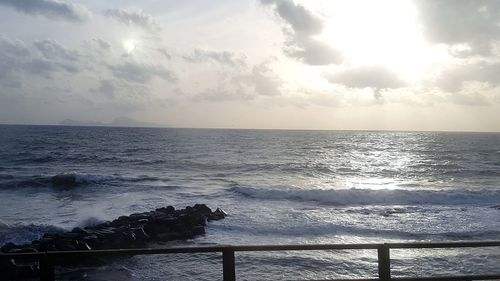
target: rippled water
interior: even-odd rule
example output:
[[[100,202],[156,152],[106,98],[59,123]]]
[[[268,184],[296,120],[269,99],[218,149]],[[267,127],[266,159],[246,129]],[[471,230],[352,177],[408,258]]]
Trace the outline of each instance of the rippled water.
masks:
[[[58,228],[67,229],[94,221],[112,219],[118,216],[168,205],[179,207],[200,203],[224,209],[231,215],[224,220],[208,224],[206,235],[189,241],[175,242],[164,245],[300,243],[341,243],[403,241],[500,240],[500,195],[500,134],[474,133],[324,131],[280,131],[124,128],[37,126],[0,126],[0,244],[10,241],[21,242],[37,238],[41,233]],[[237,276],[243,280],[319,278],[332,277],[370,277],[376,275],[376,253],[369,251],[320,252],[246,253],[237,255]],[[104,268],[78,272],[74,274],[90,274],[88,279],[99,279],[101,275],[120,274],[132,280],[154,280],[166,274],[174,279],[220,279],[221,265],[219,255],[199,255],[137,257],[117,261]],[[500,258],[500,252],[496,249],[436,251],[394,251],[393,276],[457,273],[494,273]],[[78,185],[69,187],[54,185],[50,178],[62,174],[75,174]]]

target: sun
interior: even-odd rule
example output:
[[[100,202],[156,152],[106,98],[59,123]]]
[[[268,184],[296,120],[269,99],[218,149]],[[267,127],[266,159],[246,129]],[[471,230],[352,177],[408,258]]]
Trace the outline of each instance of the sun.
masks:
[[[137,41],[132,39],[128,39],[123,42],[123,46],[127,54],[132,54],[137,48]]]
[[[430,65],[434,64],[441,60],[445,59],[445,53],[425,41],[418,20],[418,15],[413,3],[408,0],[383,0],[379,1],[363,0],[353,0],[351,1],[328,1],[328,18],[324,31],[318,38],[339,49],[350,64],[359,66],[366,65],[379,65],[388,68],[397,73],[404,79],[410,81],[417,81],[422,79]]]

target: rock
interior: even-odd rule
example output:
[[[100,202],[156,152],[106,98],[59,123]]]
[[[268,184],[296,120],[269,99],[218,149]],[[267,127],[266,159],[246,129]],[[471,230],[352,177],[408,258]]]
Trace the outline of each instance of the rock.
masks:
[[[226,216],[225,212],[218,208],[213,212],[206,204],[197,204],[192,207],[178,210],[171,206],[159,208],[154,211],[141,213],[135,213],[128,216],[122,216],[110,222],[105,222],[83,228],[77,227],[68,232],[60,233],[45,233],[40,240],[34,240],[30,244],[22,245],[7,243],[0,248],[3,253],[24,253],[40,251],[62,251],[123,248],[144,247],[148,242],[163,241],[170,241],[180,239],[189,239],[205,233],[205,226],[207,221],[222,219]],[[36,272],[31,265],[16,265],[15,260],[10,263],[4,261],[4,264],[0,264],[0,276],[10,276],[9,279],[17,279],[23,276],[31,276]],[[62,185],[75,184],[77,180],[71,175],[58,175],[53,178],[53,183]],[[82,259],[77,258],[63,261],[68,264],[81,264]]]
[[[164,241],[165,242],[174,240],[179,239],[180,239],[181,235],[180,233],[174,232],[166,232],[168,233],[163,233],[159,234],[156,236],[156,240],[160,241]]]
[[[195,204],[193,208],[201,213],[206,215],[207,214],[211,214],[212,212],[212,210],[204,204]]]
[[[72,233],[76,233],[86,235],[89,233],[87,231],[79,227],[76,227],[71,230]]]
[[[219,220],[225,218],[227,215],[227,213],[221,209],[217,208],[214,212],[209,214],[207,218],[209,220],[207,221],[215,220]]]

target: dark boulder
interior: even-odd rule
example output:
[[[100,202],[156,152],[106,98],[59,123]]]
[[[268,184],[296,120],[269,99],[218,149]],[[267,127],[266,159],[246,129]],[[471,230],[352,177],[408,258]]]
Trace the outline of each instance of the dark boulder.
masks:
[[[105,222],[83,228],[77,227],[68,232],[58,233],[46,233],[38,240],[34,240],[30,244],[20,245],[9,243],[3,245],[0,249],[2,253],[22,253],[52,251],[64,251],[83,250],[144,247],[150,242],[169,241],[180,239],[189,239],[205,233],[205,226],[207,221],[223,219],[227,214],[219,208],[213,211],[204,204],[197,204],[192,207],[177,210],[171,206],[160,208],[150,212],[136,213],[126,216],[122,216],[110,222]],[[4,261],[0,266],[0,276],[15,276],[10,279],[16,279],[22,276],[31,276],[39,270],[31,265],[24,265],[16,264],[17,258],[11,262]],[[68,186],[77,182],[73,175],[60,175],[53,178],[53,183]],[[82,259],[63,260],[64,264],[82,264]]]

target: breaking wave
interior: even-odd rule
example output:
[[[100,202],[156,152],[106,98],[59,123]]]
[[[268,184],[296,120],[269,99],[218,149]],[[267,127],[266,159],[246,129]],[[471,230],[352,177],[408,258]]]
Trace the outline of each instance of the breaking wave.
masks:
[[[67,187],[83,185],[89,185],[112,184],[114,183],[119,184],[126,182],[140,183],[141,182],[147,183],[148,182],[166,182],[170,179],[144,175],[132,176],[106,175],[71,173],[60,173],[62,174],[50,175],[42,175],[23,177],[16,177],[11,175],[1,176],[0,179],[0,188],[11,188],[34,187],[52,186]]]
[[[475,204],[498,204],[500,201],[500,191],[493,190],[463,190],[459,191],[455,190],[410,190],[396,189],[394,190],[384,189],[379,190],[354,188],[350,189],[303,189],[284,187],[264,188],[259,188],[238,186],[230,188],[232,191],[247,197],[259,199],[282,200],[311,201],[335,205],[412,205],[417,204],[440,205]]]
[[[265,236],[272,236],[308,237],[306,238],[336,235],[352,235],[364,237],[381,237],[393,239],[422,240],[474,240],[498,239],[500,236],[500,231],[492,230],[437,232],[412,232],[395,229],[376,229],[349,225],[329,224],[309,224],[298,227],[286,226],[258,226],[252,225],[251,227],[243,226],[211,225],[211,228],[231,232],[236,232],[240,235]]]

